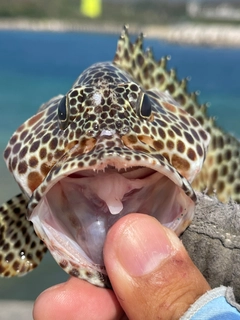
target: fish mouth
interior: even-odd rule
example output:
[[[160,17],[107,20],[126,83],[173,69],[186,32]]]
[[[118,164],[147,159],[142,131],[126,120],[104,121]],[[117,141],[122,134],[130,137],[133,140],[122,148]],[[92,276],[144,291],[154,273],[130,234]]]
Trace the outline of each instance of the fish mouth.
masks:
[[[33,222],[36,233],[45,243],[58,263],[69,272],[69,268],[64,266],[70,263],[77,271],[83,266],[94,269],[101,273],[106,274],[103,257],[103,247],[107,233],[113,224],[122,217],[130,213],[143,213],[154,217],[163,225],[175,231],[178,235],[185,230],[191,221],[194,213],[194,195],[187,194],[192,190],[186,179],[180,176],[177,171],[148,159],[146,167],[146,161],[140,161],[140,165],[133,162],[126,166],[126,162],[117,160],[111,154],[106,161],[101,161],[101,165],[97,163],[92,167],[80,170],[75,159],[76,166],[72,165],[72,169],[67,172],[63,169],[64,165],[55,169],[57,173],[48,184],[48,187],[28,219]]]

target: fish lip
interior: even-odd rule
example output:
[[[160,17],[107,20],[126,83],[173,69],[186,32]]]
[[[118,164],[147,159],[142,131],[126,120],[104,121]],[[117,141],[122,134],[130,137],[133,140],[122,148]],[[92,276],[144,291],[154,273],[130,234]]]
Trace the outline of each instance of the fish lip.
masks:
[[[85,170],[91,170],[96,171],[103,170],[108,166],[113,166],[117,169],[122,169],[139,166],[152,169],[155,171],[163,173],[167,177],[175,183],[178,187],[182,189],[187,196],[194,202],[197,200],[196,195],[188,180],[179,173],[167,160],[167,159],[160,155],[156,155],[146,154],[145,152],[130,150],[127,148],[120,148],[116,147],[103,150],[101,152],[93,150],[94,151],[87,154],[83,154],[73,158],[69,157],[63,156],[63,160],[55,164],[48,173],[43,181],[33,192],[28,203],[27,214],[28,220],[31,216],[32,212],[44,195],[51,189],[53,185],[64,177],[71,175],[73,173]],[[97,160],[94,164],[89,163],[88,166],[84,167],[83,161],[86,155]],[[137,161],[132,157],[133,155],[142,156],[142,159]],[[67,165],[68,169],[65,169]]]

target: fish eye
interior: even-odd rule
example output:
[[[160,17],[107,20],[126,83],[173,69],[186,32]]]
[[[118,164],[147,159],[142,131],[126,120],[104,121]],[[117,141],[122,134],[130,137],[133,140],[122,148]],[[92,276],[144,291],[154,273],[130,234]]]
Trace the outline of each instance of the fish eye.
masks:
[[[66,129],[69,123],[69,105],[68,100],[66,96],[64,96],[60,101],[58,107],[58,115],[59,125],[62,130]]]
[[[137,103],[137,107],[139,115],[140,116],[144,119],[148,119],[151,115],[152,111],[152,107],[150,99],[146,93],[141,93],[138,99]]]

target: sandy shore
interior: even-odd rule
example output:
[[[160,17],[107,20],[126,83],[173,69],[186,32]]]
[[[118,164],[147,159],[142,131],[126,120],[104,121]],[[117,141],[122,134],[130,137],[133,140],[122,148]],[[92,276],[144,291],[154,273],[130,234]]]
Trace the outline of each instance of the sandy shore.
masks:
[[[184,44],[226,47],[240,47],[240,26],[234,25],[216,25],[196,24],[184,23],[186,24],[164,26],[166,25],[153,25],[143,26],[131,25],[130,31],[137,34],[142,32],[149,37],[165,40],[174,43]],[[0,30],[20,30],[43,31],[61,32],[68,31],[83,31],[88,32],[111,33],[119,34],[123,25],[107,23],[99,23],[83,24],[75,22],[71,22],[56,20],[39,20],[17,19],[0,19]]]

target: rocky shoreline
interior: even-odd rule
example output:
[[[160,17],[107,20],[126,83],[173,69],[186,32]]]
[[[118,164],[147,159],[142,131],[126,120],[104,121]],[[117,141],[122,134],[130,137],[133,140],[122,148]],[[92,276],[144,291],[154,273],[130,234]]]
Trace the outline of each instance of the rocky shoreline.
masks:
[[[131,25],[131,32],[137,34],[141,31],[149,37],[164,40],[172,43],[218,47],[240,47],[240,25],[231,25],[211,24],[209,25],[203,24],[183,23],[178,25],[151,25],[145,26]],[[90,24],[57,20],[40,20],[18,19],[0,19],[0,30],[23,30],[38,31],[61,32],[93,32],[119,34],[122,27],[122,25],[107,23],[96,23],[94,22]]]

